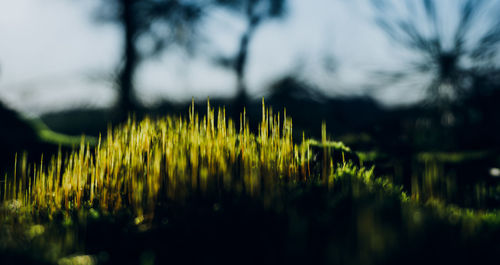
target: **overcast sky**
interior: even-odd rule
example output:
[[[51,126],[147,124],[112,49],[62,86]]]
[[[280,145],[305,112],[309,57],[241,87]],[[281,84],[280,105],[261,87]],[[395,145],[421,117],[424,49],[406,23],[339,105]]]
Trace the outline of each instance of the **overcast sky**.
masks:
[[[105,106],[111,104],[115,94],[108,76],[112,74],[118,62],[121,51],[121,35],[117,25],[96,23],[91,16],[98,0],[1,0],[0,6],[0,99],[11,107],[29,114],[36,114],[78,106]],[[371,21],[370,10],[359,0],[356,4],[343,0],[290,0],[288,16],[283,20],[271,21],[261,26],[252,41],[247,75],[250,91],[255,95],[262,95],[266,86],[284,74],[297,70],[301,64],[300,73],[332,95],[362,94],[370,71],[395,62],[394,49]],[[200,56],[191,58],[174,49],[141,65],[136,79],[140,97],[144,102],[153,103],[160,99],[186,100],[194,96],[203,98],[207,96],[230,96],[234,94],[235,78],[231,72],[214,66],[203,54],[204,49],[200,49]],[[200,30],[211,38],[208,46],[224,54],[234,54],[237,48],[238,38],[245,26],[239,19],[224,11],[215,11]],[[408,94],[405,90],[379,94],[378,98],[386,103],[403,102],[412,102],[419,98],[419,93]],[[325,71],[321,63],[326,54],[332,57],[339,63],[335,73]]]

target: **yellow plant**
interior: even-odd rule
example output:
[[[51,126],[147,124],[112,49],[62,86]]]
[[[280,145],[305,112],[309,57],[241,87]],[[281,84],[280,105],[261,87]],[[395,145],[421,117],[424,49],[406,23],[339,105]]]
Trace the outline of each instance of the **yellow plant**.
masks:
[[[294,144],[292,136],[292,120],[286,114],[286,110],[281,118],[280,112],[274,115],[272,109],[266,108],[262,99],[262,120],[259,125],[257,134],[251,133],[245,111],[240,115],[239,128],[231,119],[227,119],[224,107],[215,111],[208,102],[206,115],[200,118],[193,103],[190,107],[188,118],[168,116],[160,119],[146,118],[139,123],[130,118],[127,123],[114,129],[109,128],[105,140],[100,137],[96,146],[90,146],[83,137],[78,149],[64,157],[60,152],[45,162],[43,156],[39,164],[27,165],[25,155],[21,161],[21,173],[16,163],[13,176],[5,179],[3,194],[4,202],[15,202],[34,213],[45,213],[50,217],[55,212],[97,207],[102,211],[116,211],[126,207],[133,210],[140,220],[152,218],[158,200],[181,200],[193,191],[204,193],[221,189],[245,193],[262,198],[278,190],[273,189],[278,181],[306,181],[310,176],[311,145],[318,144],[303,139],[301,144]]]

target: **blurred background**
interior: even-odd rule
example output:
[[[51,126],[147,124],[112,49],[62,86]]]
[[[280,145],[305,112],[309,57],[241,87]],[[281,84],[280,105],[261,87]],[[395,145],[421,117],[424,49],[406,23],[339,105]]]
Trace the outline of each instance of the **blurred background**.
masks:
[[[377,174],[390,176],[414,197],[435,197],[467,207],[494,208],[500,205],[499,111],[500,87],[500,1],[494,0],[308,0],[44,0],[0,1],[0,156],[2,169],[11,166],[16,152],[28,151],[35,161],[38,154],[56,152],[59,148],[70,149],[83,133],[91,139],[106,131],[108,125],[123,122],[129,114],[158,116],[175,113],[185,114],[193,97],[202,113],[208,96],[212,104],[226,106],[228,115],[237,120],[244,105],[254,129],[259,120],[261,97],[277,111],[286,110],[293,117],[296,134],[319,138],[321,122],[325,121],[331,139],[342,141],[356,150],[359,157],[376,165]]]

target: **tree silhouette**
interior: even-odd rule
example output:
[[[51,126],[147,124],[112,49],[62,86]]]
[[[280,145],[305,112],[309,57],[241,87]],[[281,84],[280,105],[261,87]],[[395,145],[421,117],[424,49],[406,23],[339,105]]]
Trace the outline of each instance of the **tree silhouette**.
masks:
[[[498,1],[494,2],[479,0],[463,0],[450,2],[457,7],[458,14],[453,14],[451,6],[445,6],[445,1],[424,0],[420,1],[406,0],[401,1],[379,0],[371,0],[376,12],[376,23],[390,38],[393,43],[402,47],[414,55],[405,69],[381,73],[392,84],[402,82],[411,78],[418,78],[423,85],[430,103],[459,101],[484,88],[484,78],[492,80],[500,75],[498,64],[498,57],[500,49],[500,16],[495,16],[494,9],[498,13],[500,6]],[[458,21],[453,25],[445,24],[454,18]],[[430,76],[429,82],[422,82],[424,75]]]
[[[215,0],[216,3],[244,17],[246,23],[246,27],[239,40],[238,50],[233,58],[217,58],[219,63],[220,64],[231,68],[235,73],[237,80],[237,100],[244,101],[248,98],[246,83],[245,82],[245,73],[249,54],[249,45],[258,27],[267,21],[276,18],[282,18],[285,14],[285,10],[286,0]]]
[[[146,58],[152,56],[157,55],[162,51],[170,44],[176,43],[185,48],[192,48],[193,40],[195,29],[202,16],[202,10],[208,1],[170,0],[102,0],[97,16],[98,20],[117,23],[122,27],[123,33],[123,45],[122,60],[116,82],[119,89],[118,107],[122,115],[127,115],[128,112],[136,110],[139,105],[134,92],[134,77],[139,64]],[[140,50],[138,47],[138,40],[147,40],[150,44],[148,50]]]

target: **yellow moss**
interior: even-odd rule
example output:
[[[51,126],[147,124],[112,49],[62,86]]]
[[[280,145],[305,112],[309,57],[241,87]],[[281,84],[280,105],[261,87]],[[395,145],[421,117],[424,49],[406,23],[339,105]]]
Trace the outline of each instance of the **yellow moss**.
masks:
[[[217,114],[207,101],[207,115],[200,119],[193,102],[189,109],[187,118],[169,116],[159,119],[146,118],[139,122],[130,117],[128,122],[114,129],[109,127],[105,142],[99,136],[96,146],[92,148],[82,136],[79,148],[63,158],[60,152],[45,165],[42,157],[39,165],[27,166],[33,169],[30,176],[26,176],[26,160],[23,158],[23,177],[19,180],[15,170],[13,182],[4,184],[4,201],[16,199],[37,212],[46,212],[50,215],[58,211],[79,209],[85,205],[92,207],[98,207],[103,211],[115,211],[126,207],[132,209],[137,216],[146,218],[153,215],[155,206],[160,197],[179,201],[186,196],[190,190],[199,190],[209,192],[221,187],[228,189],[238,189],[244,187],[242,191],[251,195],[273,190],[274,184],[281,179],[294,180],[306,180],[310,173],[310,161],[309,144],[303,136],[302,144],[294,144],[292,137],[292,121],[285,114],[281,123],[279,112],[276,116],[271,109],[266,108],[263,100],[262,109],[262,118],[257,134],[251,133],[245,111],[240,117],[239,128],[235,128],[235,123],[226,117],[225,109],[218,109]],[[17,171],[17,157],[15,167]]]

